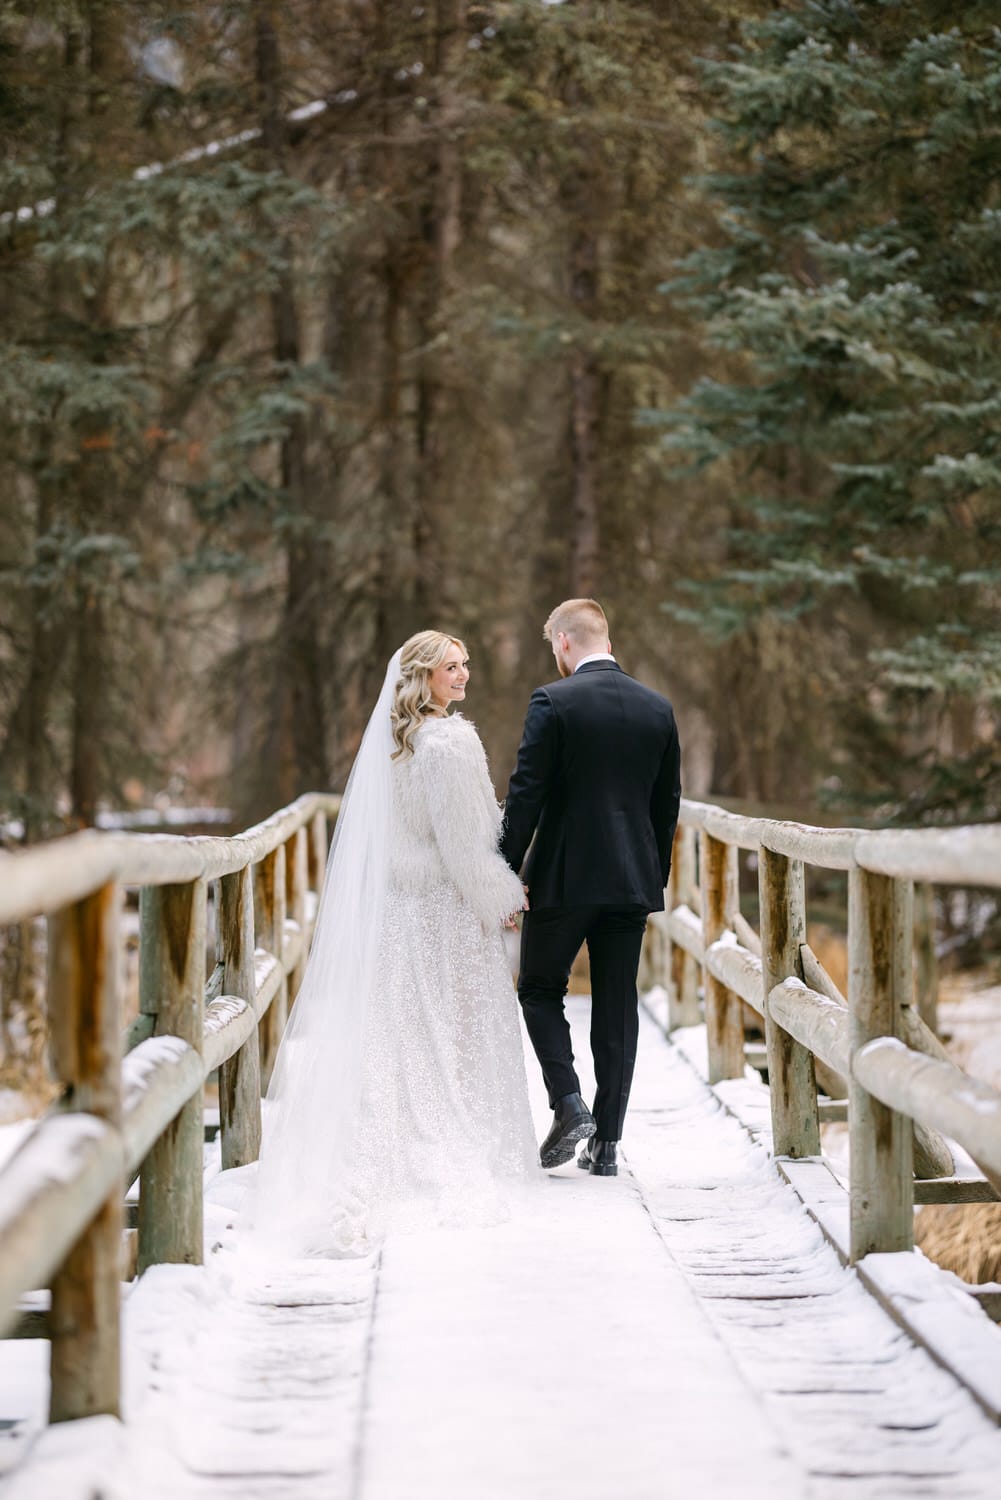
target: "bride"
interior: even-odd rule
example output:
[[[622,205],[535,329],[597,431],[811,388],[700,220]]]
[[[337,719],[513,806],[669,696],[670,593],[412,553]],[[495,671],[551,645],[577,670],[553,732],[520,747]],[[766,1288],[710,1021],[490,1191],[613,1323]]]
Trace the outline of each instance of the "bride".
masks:
[[[489,1223],[504,1217],[511,1191],[537,1168],[517,1008],[501,930],[525,904],[522,884],[497,851],[500,817],[481,742],[472,724],[449,709],[464,699],[469,670],[463,642],[435,630],[413,635],[393,657],[355,762],[338,817],[307,967],[277,1057],[268,1093],[254,1217],[257,1235],[289,1253],[343,1255],[368,1253],[390,1229]]]

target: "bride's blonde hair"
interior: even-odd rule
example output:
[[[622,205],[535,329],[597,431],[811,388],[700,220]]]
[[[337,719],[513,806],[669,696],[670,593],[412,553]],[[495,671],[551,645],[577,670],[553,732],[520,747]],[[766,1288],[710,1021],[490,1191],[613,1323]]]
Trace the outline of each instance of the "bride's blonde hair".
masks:
[[[391,709],[392,734],[396,748],[391,756],[393,760],[413,755],[413,737],[426,717],[437,710],[430,691],[430,677],[433,671],[442,664],[451,646],[457,646],[466,656],[466,646],[459,639],[438,631],[428,630],[417,633],[407,640],[401,650],[400,677],[397,683]]]

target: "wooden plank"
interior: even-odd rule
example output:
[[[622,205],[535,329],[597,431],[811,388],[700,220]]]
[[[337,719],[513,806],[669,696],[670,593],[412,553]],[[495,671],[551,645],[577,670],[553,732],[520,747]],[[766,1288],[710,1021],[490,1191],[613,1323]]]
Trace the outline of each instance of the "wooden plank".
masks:
[[[818,1098],[818,1112],[821,1124],[836,1123],[848,1123],[848,1108],[847,1099],[832,1099]]]
[[[220,1067],[219,1084],[222,1163],[224,1169],[244,1165],[258,1158],[261,1138],[261,1081],[258,1033],[256,1029],[239,1050]],[[253,882],[250,868],[246,867],[237,873],[223,876],[220,885],[219,938],[225,967],[224,986],[227,993],[244,999],[256,1010],[257,987],[254,950]]]
[[[709,1062],[709,1082],[713,1083],[725,1078],[743,1077],[744,1059],[743,1054],[744,1038],[743,1015],[739,1000],[704,963],[705,1013]],[[738,903],[737,880],[737,851],[703,831],[700,837],[700,880],[703,896],[702,918],[704,947],[707,952],[726,930],[726,916]]]
[[[820,1155],[820,1134],[813,1052],[793,1037],[770,1010],[767,998],[775,987],[788,977],[798,977],[800,969],[800,946],[805,940],[805,888],[803,864],[777,853],[762,845],[759,856],[759,899],[762,956],[760,961],[762,990],[758,1001],[764,1011],[774,1155],[798,1158]]]
[[[203,1254],[203,1209],[202,1164],[204,1131],[201,1052],[203,1048],[207,885],[203,878],[189,883],[144,890],[141,899],[141,981],[144,991],[156,991],[156,1034],[145,1055],[158,1058],[163,1068],[161,1078],[143,1080],[153,1096],[144,1108],[138,1099],[132,1100],[130,1138],[139,1146],[145,1114],[172,1110],[187,1089],[187,1096],[152,1145],[141,1169],[138,1262],[140,1273],[156,1262],[202,1264]],[[170,1068],[162,1042],[176,1037],[193,1053],[193,1061],[180,1053]],[[144,992],[144,1008],[152,1008],[153,1000]]]
[[[985,1178],[953,1176],[948,1178],[914,1179],[914,1199],[916,1205],[995,1202],[1001,1200],[1001,1192]]]
[[[872,1253],[855,1264],[858,1275],[898,1324],[942,1366],[966,1387],[994,1422],[1001,1424],[1001,1333],[969,1294],[954,1285],[940,1268],[922,1255],[913,1253],[905,1254]]]
[[[782,1158],[774,1161],[778,1172],[796,1192],[810,1216],[818,1225],[843,1262],[848,1263],[850,1255],[850,1228],[848,1195],[826,1162],[818,1159],[804,1160]]]
[[[859,866],[868,870],[897,878],[951,885],[1001,887],[1001,823],[948,829],[890,830],[866,833],[859,840],[856,850],[856,859]]]
[[[1001,1188],[1001,1091],[968,1075],[952,1062],[931,1058],[909,1048],[899,1039],[883,1036],[861,1047],[853,1059],[853,1074],[866,1091],[885,1106],[929,1124],[955,1140],[967,1150],[996,1188]]]
[[[121,1123],[121,1030],[117,948],[121,890],[111,882],[50,919],[48,993],[53,1014],[59,1017],[55,1032],[54,1063],[69,1105],[102,1121],[117,1133]],[[119,1272],[124,1182],[122,1173],[51,1279],[50,1421],[62,1421],[100,1414],[120,1415],[120,1295]],[[118,1143],[118,1167],[121,1174],[121,1147]]]
[[[923,1256],[913,1251],[868,1255],[854,1265],[861,1281],[906,1333],[968,1389],[994,1422],[1001,1422],[1001,1333],[978,1303],[977,1296],[956,1288],[951,1277]],[[780,1160],[775,1163],[781,1175],[788,1181],[843,1262],[852,1262],[846,1195],[825,1162]]]
[[[895,1036],[900,1005],[910,998],[912,940],[910,887],[862,869],[849,872],[849,1020],[852,1057],[872,1039]],[[913,1245],[912,1133],[909,1121],[866,1090],[854,1070],[850,1070],[849,1102],[851,1167],[851,1258],[854,1263],[871,1253],[910,1250]]]

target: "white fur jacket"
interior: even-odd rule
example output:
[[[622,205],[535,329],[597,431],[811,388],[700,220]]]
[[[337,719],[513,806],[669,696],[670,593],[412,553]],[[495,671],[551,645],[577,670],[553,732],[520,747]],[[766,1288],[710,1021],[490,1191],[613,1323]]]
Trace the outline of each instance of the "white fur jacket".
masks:
[[[416,732],[413,756],[394,764],[395,823],[390,875],[396,885],[420,895],[444,880],[453,885],[489,930],[497,928],[506,917],[522,908],[524,897],[522,883],[497,850],[501,816],[489,774],[485,753],[474,726],[459,714],[428,718]]]

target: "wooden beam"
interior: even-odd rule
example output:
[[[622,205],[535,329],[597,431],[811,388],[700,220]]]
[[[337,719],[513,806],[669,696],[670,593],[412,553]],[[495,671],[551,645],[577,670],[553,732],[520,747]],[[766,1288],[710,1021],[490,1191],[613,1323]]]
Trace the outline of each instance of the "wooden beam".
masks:
[[[203,1263],[203,1090],[201,1086],[206,956],[206,880],[198,879],[189,883],[145,889],[141,894],[140,969],[144,1009],[156,1010],[156,1037],[146,1046],[166,1061],[163,1045],[167,1039],[178,1038],[194,1056],[176,1060],[174,1086],[180,1092],[199,1075],[195,1089],[155,1140],[141,1168],[138,1261],[140,1274],[153,1263]],[[176,1092],[163,1101],[167,1109],[178,1098]],[[166,1078],[159,1087],[170,1090]]]
[[[219,1086],[222,1164],[224,1169],[244,1165],[258,1158],[261,1138],[261,1080],[258,1032],[256,1028],[240,1049],[220,1067]],[[243,998],[254,1010],[257,990],[254,954],[253,882],[250,867],[245,867],[237,873],[224,876],[220,883],[219,939],[225,968],[224,987],[227,994]]]
[[[942,1135],[923,1122],[915,1121],[913,1125],[914,1174],[916,1179],[937,1177],[948,1178],[955,1173],[955,1162],[951,1148]],[[945,1050],[911,1005],[902,1003],[898,1011],[899,1034],[907,1044],[932,1056],[947,1058]],[[805,978],[808,983],[847,1010],[847,1001],[807,943],[801,944],[801,958]],[[843,1081],[844,1092],[849,1092],[846,1077]]]
[[[265,856],[254,868],[254,914],[257,945],[278,957],[280,972],[271,1001],[260,1020],[260,1059],[262,1088],[266,1090],[285,1026],[288,1012],[288,987],[283,958],[286,905],[286,878],[285,847],[284,843]]]
[[[930,1058],[907,1047],[901,1040],[885,1036],[866,1043],[853,1057],[853,1075],[867,1092],[884,1106],[929,1123],[959,1142],[972,1156],[995,1188],[1001,1190],[1001,1091],[970,1076],[952,1062]]]
[[[99,1209],[113,1195],[120,1197],[124,1177],[120,1136],[107,1122],[92,1115],[65,1112],[44,1116],[5,1164],[2,1170],[0,1200],[0,1331],[9,1326],[20,1296],[40,1286],[47,1286]]]
[[[286,872],[286,914],[298,927],[301,937],[300,951],[294,967],[289,971],[288,1004],[293,1004],[304,974],[308,949],[306,923],[306,895],[309,881],[308,870],[309,854],[307,829],[301,826],[286,844],[285,866]]]
[[[309,887],[319,895],[323,890],[328,854],[327,816],[322,809],[315,813],[309,823],[308,844],[308,877]]]
[[[710,1083],[744,1076],[744,1037],[743,1014],[739,999],[704,965],[704,987]],[[738,905],[737,876],[737,851],[703,831],[700,837],[703,940],[706,953],[726,929],[727,914]]]
[[[777,984],[790,976],[800,977],[800,946],[804,941],[806,928],[804,865],[762,845],[759,856],[759,900],[761,931],[762,1002],[764,1010],[774,1154],[796,1158],[819,1156],[821,1147],[813,1052],[796,1040],[769,1010],[768,997]]]
[[[698,974],[696,961],[688,950],[672,941],[669,928],[665,933],[669,967],[666,986],[668,994],[668,1030],[698,1024],[701,1019],[698,1001]],[[667,903],[668,912],[686,902],[695,883],[695,838],[692,831],[679,825],[675,834]]]
[[[720,982],[762,1016],[762,960],[739,944],[731,931],[727,930],[705,953],[705,965]]]
[[[704,959],[705,946],[701,918],[687,906],[681,906],[668,913],[653,913],[651,921],[663,920],[664,928],[672,943],[681,948],[701,965]]]
[[[49,919],[49,1012],[58,1019],[53,1032],[53,1061],[71,1107],[97,1118],[117,1132],[121,1124],[121,1028],[118,983],[118,933],[121,891],[111,882]],[[120,1255],[124,1183],[122,1174],[51,1280],[50,1420],[54,1422],[102,1414],[120,1415]],[[117,1147],[119,1170],[121,1174],[121,1145]]]
[[[850,1027],[848,1011],[828,997],[810,989],[799,979],[789,978],[774,986],[768,997],[769,1012],[783,1029],[836,1072],[846,1075],[850,1068]]]
[[[1001,823],[948,829],[888,830],[867,833],[860,837],[856,851],[857,862],[860,867],[904,880],[913,880],[952,885],[1001,887]]]
[[[852,1057],[875,1038],[895,1037],[900,1006],[909,1000],[913,941],[910,888],[885,876],[860,869],[849,872],[849,1016]],[[853,1264],[872,1252],[910,1250],[913,1246],[913,1162],[911,1121],[868,1092],[853,1069],[850,1078],[849,1107],[851,1150],[851,1257]]]

